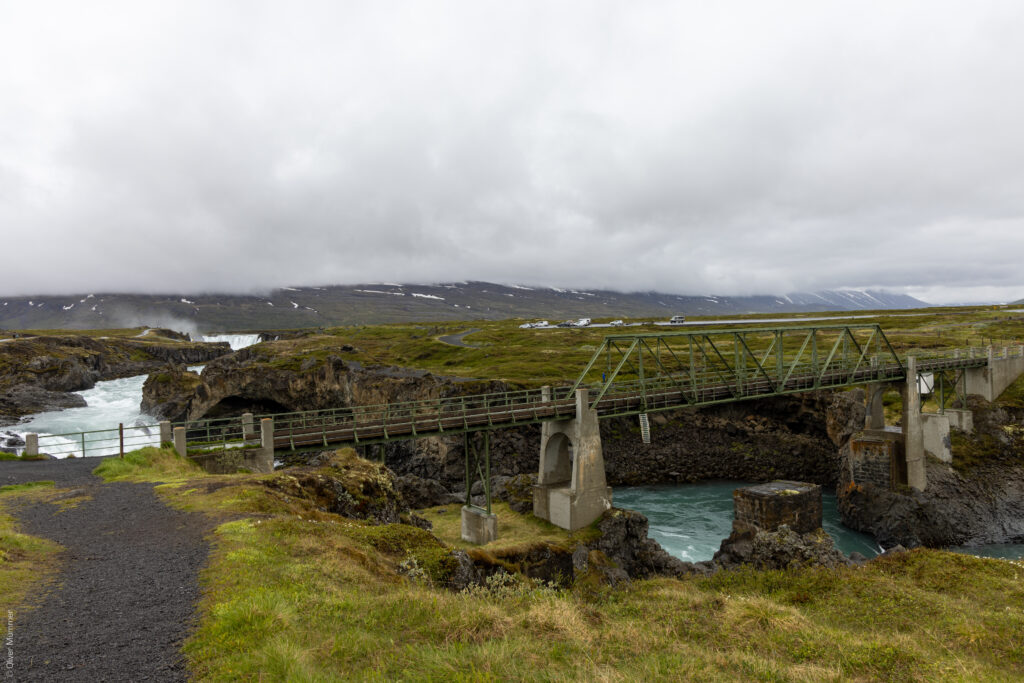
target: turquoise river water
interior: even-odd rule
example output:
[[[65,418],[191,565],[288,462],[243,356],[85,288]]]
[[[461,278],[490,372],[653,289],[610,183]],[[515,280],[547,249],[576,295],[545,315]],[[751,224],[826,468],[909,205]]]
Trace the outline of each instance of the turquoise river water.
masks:
[[[649,518],[650,526],[649,535],[660,543],[670,554],[690,562],[710,560],[718,549],[722,540],[729,535],[733,516],[732,493],[734,489],[752,484],[754,482],[722,481],[711,481],[689,484],[625,487],[616,487],[612,495],[615,507],[637,510]],[[855,551],[870,558],[882,550],[873,537],[847,528],[840,523],[835,494],[823,491],[823,527],[834,539],[838,548],[847,555]],[[1024,557],[1024,544],[1004,544],[998,545],[952,548],[958,551],[980,556],[1015,559]]]

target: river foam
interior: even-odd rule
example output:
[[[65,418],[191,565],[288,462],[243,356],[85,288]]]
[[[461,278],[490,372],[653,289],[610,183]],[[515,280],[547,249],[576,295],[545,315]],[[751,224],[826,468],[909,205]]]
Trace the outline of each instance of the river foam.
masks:
[[[232,350],[236,351],[258,343],[260,342],[260,335],[256,334],[225,334],[221,335],[202,335],[202,342],[228,342]]]

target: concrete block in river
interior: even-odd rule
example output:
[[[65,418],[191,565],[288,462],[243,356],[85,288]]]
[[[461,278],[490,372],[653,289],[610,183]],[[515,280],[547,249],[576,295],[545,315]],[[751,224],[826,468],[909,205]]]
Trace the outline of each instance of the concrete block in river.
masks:
[[[738,489],[733,492],[734,508],[734,528],[737,522],[755,526],[767,531],[773,531],[785,524],[798,533],[807,533],[821,527],[822,521],[822,508],[821,487],[817,484],[780,480]]]

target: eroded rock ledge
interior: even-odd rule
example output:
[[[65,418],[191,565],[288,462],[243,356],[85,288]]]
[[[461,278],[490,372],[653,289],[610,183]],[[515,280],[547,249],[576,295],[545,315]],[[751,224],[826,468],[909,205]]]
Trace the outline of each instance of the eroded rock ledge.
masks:
[[[165,368],[149,376],[143,388],[142,411],[173,421],[236,416],[248,411],[255,414],[299,411],[413,401],[473,393],[497,392],[509,389],[504,383],[440,377],[426,372],[387,366],[365,367],[358,362],[341,358],[345,347],[339,347],[336,353],[308,356],[279,356],[275,347],[288,342],[267,342],[220,358],[207,364],[201,375],[176,368]]]
[[[80,397],[68,393],[92,388],[97,381],[114,379],[147,373],[167,364],[191,364],[202,363],[231,352],[227,343],[184,342],[169,339],[101,337],[65,335],[31,337],[7,341],[0,345],[0,424],[10,424],[26,414],[84,405]]]

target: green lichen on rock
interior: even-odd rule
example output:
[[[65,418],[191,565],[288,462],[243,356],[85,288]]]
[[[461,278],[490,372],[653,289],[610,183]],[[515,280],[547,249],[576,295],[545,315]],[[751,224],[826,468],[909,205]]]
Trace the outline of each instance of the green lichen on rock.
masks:
[[[264,481],[263,485],[290,496],[310,501],[320,509],[352,518],[367,520],[382,524],[395,524],[401,522],[401,514],[409,512],[395,486],[394,476],[385,466],[360,458],[351,447],[335,451],[321,467],[290,468]]]

